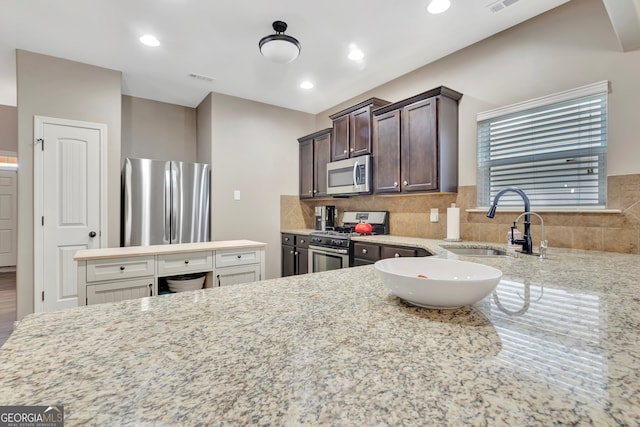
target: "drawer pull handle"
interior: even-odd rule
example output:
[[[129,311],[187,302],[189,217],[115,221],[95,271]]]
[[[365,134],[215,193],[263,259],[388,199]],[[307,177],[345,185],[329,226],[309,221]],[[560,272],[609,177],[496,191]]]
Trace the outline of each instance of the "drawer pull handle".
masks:
[[[120,266],[120,270],[123,271],[125,270],[125,266]]]
[[[368,252],[368,250],[364,248],[363,247],[362,252],[363,254],[367,254]]]
[[[185,260],[184,262],[185,264],[189,264],[189,260]]]
[[[399,253],[395,253],[395,255],[393,255],[397,258],[401,256],[400,255]]]
[[[150,297],[151,296],[153,296],[153,289],[152,284],[149,284]]]
[[[305,243],[305,240],[303,239],[302,238],[300,242],[302,243]]]
[[[215,276],[217,277],[218,287],[222,286],[221,285],[221,282],[220,275]]]
[[[237,259],[241,259],[242,255],[237,255]]]

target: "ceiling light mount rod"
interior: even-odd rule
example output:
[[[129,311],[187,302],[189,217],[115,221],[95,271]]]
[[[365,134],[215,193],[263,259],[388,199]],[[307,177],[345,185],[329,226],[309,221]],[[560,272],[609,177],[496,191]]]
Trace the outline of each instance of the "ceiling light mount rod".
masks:
[[[278,20],[273,22],[272,27],[276,33],[274,34],[263,37],[259,42],[259,48],[262,55],[271,60],[278,63],[288,63],[297,58],[301,50],[301,46],[297,39],[283,33],[287,28],[287,24],[282,21]]]

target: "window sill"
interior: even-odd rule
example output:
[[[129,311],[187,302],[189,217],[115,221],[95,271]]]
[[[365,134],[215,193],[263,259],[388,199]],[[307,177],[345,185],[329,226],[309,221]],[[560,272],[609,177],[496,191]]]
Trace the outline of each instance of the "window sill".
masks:
[[[585,208],[572,208],[568,207],[562,208],[550,208],[541,207],[539,208],[532,209],[533,212],[540,213],[579,213],[602,214],[620,214],[624,211],[620,209],[592,208],[593,209]],[[506,207],[504,208],[499,208],[496,213],[506,212],[517,213],[523,213],[523,208],[514,208]],[[487,213],[490,207],[476,207],[478,208],[465,209],[465,212],[474,213]]]

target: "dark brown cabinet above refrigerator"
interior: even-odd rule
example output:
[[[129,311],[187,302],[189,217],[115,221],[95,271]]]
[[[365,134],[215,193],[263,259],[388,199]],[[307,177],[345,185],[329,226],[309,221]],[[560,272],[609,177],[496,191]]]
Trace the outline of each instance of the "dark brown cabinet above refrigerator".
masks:
[[[371,129],[372,111],[382,106],[389,104],[390,102],[376,98],[372,98],[329,116],[333,123],[333,139],[331,145],[331,161],[334,161],[372,153],[372,133]]]
[[[327,197],[326,166],[330,159],[330,148],[332,136],[332,129],[328,128],[300,138],[299,139],[299,170],[300,198]]]
[[[458,102],[463,94],[442,86],[404,100],[384,106],[373,111],[372,133],[373,137],[374,172],[374,193],[425,192],[457,192],[458,176]]]

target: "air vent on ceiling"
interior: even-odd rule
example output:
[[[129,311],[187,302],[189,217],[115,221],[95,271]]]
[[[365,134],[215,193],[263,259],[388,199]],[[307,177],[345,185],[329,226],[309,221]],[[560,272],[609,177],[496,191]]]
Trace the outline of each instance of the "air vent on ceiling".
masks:
[[[211,82],[215,81],[215,78],[204,75],[199,74],[195,73],[190,73],[189,76],[195,79],[207,82]]]
[[[520,0],[501,0],[491,3],[487,6],[492,12],[496,13],[510,6],[519,1]]]

